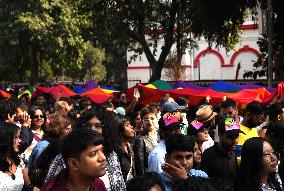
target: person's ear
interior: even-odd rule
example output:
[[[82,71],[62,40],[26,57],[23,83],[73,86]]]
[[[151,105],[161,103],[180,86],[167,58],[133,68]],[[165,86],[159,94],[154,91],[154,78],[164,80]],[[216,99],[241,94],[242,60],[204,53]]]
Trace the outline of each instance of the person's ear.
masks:
[[[79,164],[80,164],[78,160],[74,158],[69,158],[67,161],[69,168],[74,171],[78,171],[79,167],[78,169]]]
[[[277,115],[277,120],[280,121],[281,120],[281,116],[279,115]]]

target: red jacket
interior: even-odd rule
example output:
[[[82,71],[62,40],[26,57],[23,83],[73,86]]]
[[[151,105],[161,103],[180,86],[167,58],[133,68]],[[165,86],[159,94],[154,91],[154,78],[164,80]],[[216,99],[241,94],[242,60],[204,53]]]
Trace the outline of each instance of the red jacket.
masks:
[[[41,191],[68,191],[70,190],[66,187],[67,177],[67,172],[66,170],[62,170],[60,173],[45,183],[41,189]],[[104,191],[106,190],[103,181],[98,178],[94,178],[92,182],[91,183],[89,191]]]

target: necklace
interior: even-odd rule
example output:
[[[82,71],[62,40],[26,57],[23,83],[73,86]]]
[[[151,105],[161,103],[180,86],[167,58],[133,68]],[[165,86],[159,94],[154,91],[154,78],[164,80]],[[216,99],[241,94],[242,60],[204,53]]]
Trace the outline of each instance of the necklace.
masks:
[[[16,177],[15,176],[12,172],[11,175],[11,177],[14,181]]]

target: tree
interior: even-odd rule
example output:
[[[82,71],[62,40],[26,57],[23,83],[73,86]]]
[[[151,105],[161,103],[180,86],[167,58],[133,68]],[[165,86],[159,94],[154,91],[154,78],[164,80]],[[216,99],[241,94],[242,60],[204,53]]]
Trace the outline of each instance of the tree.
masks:
[[[34,83],[39,80],[39,72],[42,65],[48,63],[53,75],[57,78],[60,76],[67,76],[73,79],[79,79],[85,58],[86,46],[90,48],[94,48],[95,44],[91,41],[90,36],[92,36],[91,31],[88,31],[92,24],[89,13],[82,11],[82,1],[78,0],[62,0],[58,1],[50,0],[7,1],[3,0],[0,2],[4,12],[0,16],[0,22],[1,34],[0,45],[2,53],[0,57],[1,64],[6,65],[8,70],[13,70],[13,66],[17,66],[21,69],[19,79],[23,76],[28,77],[24,75],[30,73],[31,82]],[[98,51],[93,51],[94,54],[102,54]],[[50,72],[41,74],[52,74]],[[7,47],[7,41],[9,46]]]
[[[239,27],[243,22],[248,8],[256,8],[257,0],[240,0],[232,1],[222,0],[214,1],[206,0],[202,1],[198,0],[132,0],[98,0],[92,2],[92,7],[96,16],[97,21],[105,19],[110,27],[104,32],[105,34],[112,33],[112,38],[123,39],[128,38],[129,48],[140,53],[144,52],[152,70],[152,74],[150,82],[160,79],[162,70],[164,66],[173,44],[177,42],[177,54],[180,59],[185,50],[193,45],[194,37],[199,37],[203,36],[208,40],[209,44],[216,43],[217,46],[223,45],[228,49],[233,47],[233,45],[239,41]],[[157,56],[157,43],[160,39],[164,42],[161,48],[161,53]],[[99,9],[104,10],[104,8],[111,10],[111,11],[98,12]],[[191,32],[194,36],[189,35]]]
[[[283,11],[284,7],[284,2],[281,0],[273,0],[273,5],[272,3],[273,9],[273,38],[272,42],[273,46],[273,72],[274,70],[276,80],[284,80],[284,24],[284,15]],[[254,68],[252,71],[248,71],[243,75],[246,77],[251,77],[255,79],[259,78],[257,77],[267,76],[268,54],[268,48],[267,35],[264,34],[258,41],[257,43],[260,49],[261,55],[258,59],[254,64]],[[265,10],[267,7],[266,1],[262,0],[260,1],[261,5],[261,8]],[[262,21],[265,22],[267,21]]]

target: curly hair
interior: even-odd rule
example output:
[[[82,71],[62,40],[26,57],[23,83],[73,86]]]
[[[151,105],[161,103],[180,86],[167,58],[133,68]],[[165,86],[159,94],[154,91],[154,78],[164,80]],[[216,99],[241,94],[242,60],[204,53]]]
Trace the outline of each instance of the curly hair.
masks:
[[[20,103],[16,100],[12,99],[5,99],[0,101],[0,121],[6,121],[8,119],[8,115],[11,116],[15,114],[16,114],[16,110],[19,105],[20,107]]]

